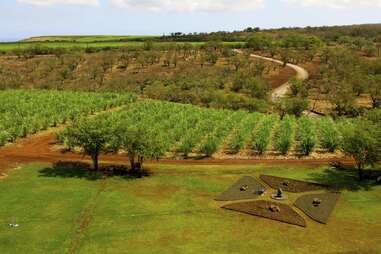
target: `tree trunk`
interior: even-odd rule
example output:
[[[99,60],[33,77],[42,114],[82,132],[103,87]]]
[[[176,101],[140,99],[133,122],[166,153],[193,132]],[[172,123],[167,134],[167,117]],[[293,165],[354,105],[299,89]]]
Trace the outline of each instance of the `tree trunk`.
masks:
[[[135,155],[129,155],[130,164],[132,172],[135,168]]]
[[[360,164],[362,163],[358,164],[358,171],[359,177],[359,181],[362,181],[364,178],[364,173],[362,164]]]
[[[93,166],[95,171],[98,171],[99,167],[98,162],[98,153],[94,153],[96,154],[92,154],[91,157],[93,162]]]
[[[139,164],[138,170],[140,171],[143,167],[143,163],[144,159],[143,156],[139,156],[138,161],[138,166]]]

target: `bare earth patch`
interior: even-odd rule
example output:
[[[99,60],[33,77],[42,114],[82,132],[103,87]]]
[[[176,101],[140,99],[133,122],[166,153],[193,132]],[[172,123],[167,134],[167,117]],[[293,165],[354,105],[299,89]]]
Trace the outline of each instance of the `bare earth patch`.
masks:
[[[295,206],[304,212],[308,216],[314,220],[320,223],[326,224],[330,216],[333,211],[338,200],[341,194],[337,193],[325,193],[323,194],[314,194],[301,196],[295,203]]]
[[[230,204],[223,206],[222,208],[230,210],[248,214],[270,219],[286,223],[303,227],[306,227],[306,223],[303,217],[302,217],[288,205],[274,202],[261,200],[262,201],[255,201],[238,203]]]
[[[0,173],[0,180],[2,180],[8,177],[8,175],[4,173]]]
[[[255,179],[249,176],[245,176],[240,179],[227,190],[217,197],[215,200],[220,201],[228,201],[239,200],[252,199],[256,199],[262,195],[265,190],[265,187]]]
[[[303,181],[286,178],[271,176],[265,175],[261,175],[260,178],[263,181],[271,187],[275,189],[279,189],[280,188],[285,191],[295,193],[314,191],[327,189],[329,187],[328,186],[320,184],[307,182]]]

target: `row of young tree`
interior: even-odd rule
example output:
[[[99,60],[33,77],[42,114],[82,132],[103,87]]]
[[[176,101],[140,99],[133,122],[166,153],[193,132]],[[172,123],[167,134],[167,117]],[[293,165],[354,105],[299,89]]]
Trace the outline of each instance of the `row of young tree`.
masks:
[[[40,91],[14,90],[7,90],[5,91],[0,91],[0,146],[9,142],[13,142],[18,138],[26,137],[29,134],[33,134],[39,131],[48,129],[50,127],[55,127],[60,124],[66,123],[78,118],[100,111],[126,104],[135,100],[135,96],[131,94],[99,93],[74,92]]]
[[[98,166],[98,158],[101,153],[111,152],[116,153],[122,152],[129,159],[132,170],[140,170],[145,159],[158,159],[173,153],[181,153],[185,158],[191,153],[198,153],[209,157],[222,149],[229,153],[237,153],[243,149],[251,149],[260,155],[265,153],[270,147],[281,154],[286,155],[293,149],[297,149],[302,155],[308,155],[318,148],[328,152],[342,151],[356,160],[361,178],[363,170],[366,165],[379,162],[381,158],[380,147],[381,140],[380,123],[380,111],[375,111],[360,119],[335,122],[330,118],[323,118],[319,120],[307,117],[298,119],[287,114],[281,122],[276,115],[268,116],[256,113],[250,114],[241,111],[233,112],[198,108],[193,106],[161,102],[140,102],[131,105],[121,112],[100,115],[96,117],[76,122],[70,127],[59,134],[59,139],[72,150],[79,148],[85,153],[91,156],[96,170]]]

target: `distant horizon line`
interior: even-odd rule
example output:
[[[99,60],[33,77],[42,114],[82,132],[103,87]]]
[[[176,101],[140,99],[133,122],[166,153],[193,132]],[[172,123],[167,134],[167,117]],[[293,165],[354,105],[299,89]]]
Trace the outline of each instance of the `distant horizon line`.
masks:
[[[70,34],[46,34],[42,35],[20,36],[6,36],[2,37],[0,34],[0,42],[18,42],[29,39],[33,38],[46,37],[63,37],[78,36],[78,37],[82,36],[87,37],[94,36],[158,36],[169,35],[177,32],[166,32],[168,33],[154,34],[76,34],[78,33]],[[309,27],[313,28],[328,27],[340,27],[353,26],[376,25],[381,25],[381,21],[380,23],[366,23],[338,25],[331,25],[309,26],[311,25],[303,26],[290,26],[278,27],[266,28],[258,26],[251,26],[249,25],[244,28],[240,30],[239,29],[231,30],[219,30],[213,32],[227,32],[242,31],[249,27],[258,27],[262,30],[266,31],[266,30],[289,29],[304,29]],[[197,32],[196,31],[192,32],[185,32],[177,31],[185,34],[198,33],[214,33],[212,32],[207,32],[203,31]]]

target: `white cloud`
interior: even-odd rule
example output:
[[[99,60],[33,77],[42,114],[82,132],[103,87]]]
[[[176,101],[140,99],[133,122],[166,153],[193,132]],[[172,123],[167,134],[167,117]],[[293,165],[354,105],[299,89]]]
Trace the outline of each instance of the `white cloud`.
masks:
[[[290,3],[301,5],[304,6],[312,6],[325,7],[336,8],[367,7],[380,7],[381,5],[381,0],[283,0]]]
[[[225,11],[251,11],[263,6],[264,0],[108,0],[114,6],[122,8],[156,11],[181,12],[202,12]]]
[[[17,0],[17,2],[25,4],[37,5],[41,6],[45,6],[58,4],[75,5],[79,5],[98,6],[99,4],[99,0]]]

